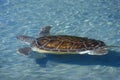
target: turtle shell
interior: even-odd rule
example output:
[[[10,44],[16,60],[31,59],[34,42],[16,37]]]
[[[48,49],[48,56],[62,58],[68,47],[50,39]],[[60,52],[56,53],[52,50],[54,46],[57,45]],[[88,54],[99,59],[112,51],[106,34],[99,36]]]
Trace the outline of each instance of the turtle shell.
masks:
[[[48,36],[37,38],[37,46],[38,48],[46,51],[61,52],[77,52],[89,50],[93,50],[100,47],[105,46],[104,42],[98,40],[90,39],[83,37],[70,36],[62,35],[59,35],[55,36]]]

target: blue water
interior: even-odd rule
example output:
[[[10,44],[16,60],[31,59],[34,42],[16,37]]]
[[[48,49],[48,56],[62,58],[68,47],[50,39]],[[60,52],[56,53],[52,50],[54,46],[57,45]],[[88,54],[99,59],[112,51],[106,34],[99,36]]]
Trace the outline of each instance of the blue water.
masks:
[[[106,80],[110,79],[111,80],[119,80],[120,78],[120,48],[114,48],[110,50],[108,55],[102,56],[77,55],[63,55],[59,56],[55,55],[48,55],[44,58],[41,58],[41,55],[38,55],[39,54],[32,52],[37,55],[27,57],[19,54],[17,53],[17,49],[21,47],[27,46],[26,44],[22,43],[15,38],[17,34],[18,35],[22,34],[37,37],[40,29],[41,28],[48,25],[54,26],[53,27],[50,33],[56,35],[60,34],[64,35],[69,35],[82,36],[97,39],[104,41],[107,45],[113,45],[120,46],[120,0],[65,0],[0,0],[0,80]]]

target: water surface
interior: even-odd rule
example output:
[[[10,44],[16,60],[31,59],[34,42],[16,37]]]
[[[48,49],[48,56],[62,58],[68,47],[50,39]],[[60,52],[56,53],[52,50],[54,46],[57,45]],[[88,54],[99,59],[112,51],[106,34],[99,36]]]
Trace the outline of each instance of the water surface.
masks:
[[[107,79],[115,80],[119,80],[120,78],[120,50],[119,48],[111,49],[108,55],[102,56],[77,55],[65,55],[61,56],[51,55],[47,55],[47,57],[42,59],[37,58],[33,58],[24,56],[17,53],[17,49],[28,45],[23,44],[15,38],[17,34],[18,35],[22,34],[37,37],[40,29],[41,28],[48,25],[54,26],[53,27],[50,34],[55,35],[65,35],[82,36],[97,39],[104,41],[107,45],[115,45],[119,46],[120,44],[120,1],[118,0],[87,0],[89,1],[81,0],[0,0],[0,42],[1,40],[0,47],[0,80],[39,80],[37,79],[44,80],[84,80],[109,80]]]

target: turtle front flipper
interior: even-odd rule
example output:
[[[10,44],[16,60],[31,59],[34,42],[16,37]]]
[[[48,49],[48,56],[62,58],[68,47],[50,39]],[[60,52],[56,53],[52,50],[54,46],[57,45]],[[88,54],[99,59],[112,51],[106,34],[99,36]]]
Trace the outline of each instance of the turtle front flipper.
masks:
[[[29,53],[33,50],[29,47],[23,47],[25,48],[20,48],[18,49],[19,53],[23,54],[24,55],[29,55]]]
[[[40,30],[39,35],[39,37],[49,36],[50,34],[50,29],[53,27],[49,26],[45,26],[47,27],[44,27]]]

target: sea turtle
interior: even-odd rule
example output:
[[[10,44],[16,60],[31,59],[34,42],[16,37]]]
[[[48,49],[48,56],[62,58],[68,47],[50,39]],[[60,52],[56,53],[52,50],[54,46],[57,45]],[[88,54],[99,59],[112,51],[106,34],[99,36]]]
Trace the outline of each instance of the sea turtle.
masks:
[[[36,51],[40,53],[53,54],[82,54],[97,55],[104,55],[108,53],[108,47],[115,47],[113,46],[106,46],[105,43],[99,40],[91,39],[85,37],[81,37],[66,35],[51,35],[50,32],[51,26],[45,26],[47,27],[43,27],[40,31],[39,36],[38,38],[30,37],[31,36],[21,35],[17,36],[17,40],[18,39],[25,42],[29,43],[31,47],[27,47],[18,49],[18,51],[22,54],[27,55],[32,51]]]

